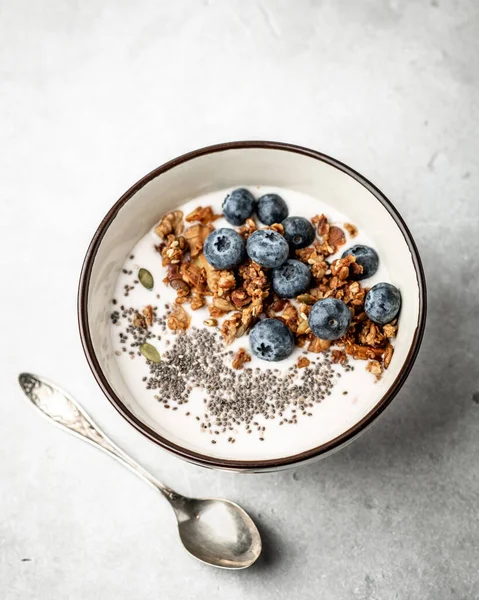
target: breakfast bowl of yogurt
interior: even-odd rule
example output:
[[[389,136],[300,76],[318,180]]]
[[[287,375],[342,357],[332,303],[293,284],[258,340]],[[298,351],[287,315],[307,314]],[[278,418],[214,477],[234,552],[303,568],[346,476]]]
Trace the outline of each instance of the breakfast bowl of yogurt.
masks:
[[[363,176],[329,156],[305,148],[276,142],[234,142],[203,148],[170,161],[142,178],[117,201],[99,226],[88,249],[81,274],[78,299],[80,333],[87,360],[105,396],[130,424],[159,446],[190,462],[213,468],[259,472],[294,467],[325,456],[353,440],[376,420],[397,394],[409,374],[420,347],[426,320],[426,285],[419,255],[408,228],[388,198]]]

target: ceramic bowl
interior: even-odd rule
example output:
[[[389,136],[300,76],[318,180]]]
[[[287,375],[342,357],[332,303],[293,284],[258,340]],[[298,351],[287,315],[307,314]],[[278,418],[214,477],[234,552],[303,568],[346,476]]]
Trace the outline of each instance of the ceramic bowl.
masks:
[[[82,342],[86,356],[95,378],[106,396],[123,417],[149,439],[183,459],[208,467],[245,471],[268,471],[295,466],[325,456],[350,442],[362,432],[382,413],[399,391],[411,370],[423,336],[426,312],[426,290],[424,276],[416,245],[401,216],[380,190],[353,169],[328,156],[312,150],[283,143],[254,141],[227,143],[200,149],[177,158],[152,171],[131,187],[113,206],[101,223],[88,249],[81,274],[78,301],[79,322]],[[328,441],[296,455],[265,460],[226,460],[189,449],[181,439],[162,429],[160,424],[140,407],[126,386],[113,355],[109,329],[110,302],[116,279],[125,259],[135,244],[164,214],[192,198],[229,187],[244,185],[278,186],[307,193],[314,197],[325,198],[374,240],[376,248],[402,294],[402,306],[399,331],[396,341],[394,358],[387,372],[387,385],[381,399],[364,414]]]

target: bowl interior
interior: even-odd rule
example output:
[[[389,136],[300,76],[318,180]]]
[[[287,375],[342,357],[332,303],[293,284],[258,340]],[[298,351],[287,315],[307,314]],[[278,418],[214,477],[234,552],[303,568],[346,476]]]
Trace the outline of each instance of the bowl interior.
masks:
[[[86,308],[81,318],[85,345],[90,363],[104,391],[124,415],[151,438],[191,459],[215,463],[214,454],[209,457],[195,455],[195,449],[188,448],[187,440],[162,428],[152,412],[139,405],[126,386],[113,354],[109,328],[110,302],[118,273],[133,246],[166,212],[200,195],[228,187],[249,185],[278,186],[302,192],[321,199],[343,212],[360,229],[364,229],[372,240],[391,276],[391,280],[402,292],[402,304],[399,333],[396,341],[394,359],[384,376],[386,397],[392,394],[413,346],[420,312],[420,286],[410,245],[398,223],[397,219],[379,199],[380,193],[352,172],[335,161],[284,148],[231,147],[199,154],[172,162],[141,180],[114,207],[100,227],[93,241],[85,264],[80,301]],[[356,433],[372,419],[380,404],[386,400],[371,404],[351,422],[346,419],[330,440],[320,440],[321,452],[330,450]]]

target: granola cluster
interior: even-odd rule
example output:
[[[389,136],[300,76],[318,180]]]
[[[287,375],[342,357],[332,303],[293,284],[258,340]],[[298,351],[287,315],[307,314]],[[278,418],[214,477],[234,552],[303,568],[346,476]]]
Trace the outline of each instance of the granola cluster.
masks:
[[[207,305],[210,317],[203,322],[208,326],[216,326],[221,318],[220,330],[226,344],[248,333],[261,314],[282,320],[293,333],[297,345],[315,353],[323,352],[331,348],[332,342],[315,337],[309,328],[308,316],[314,303],[318,300],[330,297],[340,299],[349,307],[352,317],[351,324],[345,336],[334,342],[332,358],[335,363],[344,364],[348,356],[368,361],[366,369],[379,378],[391,361],[393,350],[390,340],[397,334],[397,320],[383,326],[373,323],[364,313],[364,303],[367,290],[355,278],[362,273],[362,268],[351,255],[328,262],[327,258],[335,254],[346,242],[346,232],[340,227],[330,224],[324,213],[311,219],[318,237],[311,246],[296,251],[296,257],[311,269],[313,283],[311,289],[297,297],[295,303],[279,297],[273,292],[265,269],[249,258],[235,270],[216,270],[208,262],[203,253],[204,241],[214,229],[213,222],[221,215],[215,215],[211,207],[199,206],[184,218],[182,211],[177,210],[166,215],[154,230],[164,240],[156,247],[168,272],[164,282],[176,291],[175,303],[167,321],[168,327],[175,331],[188,329],[190,317],[184,307],[187,303],[192,311]],[[239,230],[239,234],[246,240],[258,227],[251,217]],[[241,349],[234,358],[234,368],[240,368],[251,358]],[[357,228],[347,222],[344,227],[351,238],[357,236]],[[274,224],[267,228],[283,234],[282,224]],[[309,364],[309,360],[303,356],[297,365],[301,369]]]

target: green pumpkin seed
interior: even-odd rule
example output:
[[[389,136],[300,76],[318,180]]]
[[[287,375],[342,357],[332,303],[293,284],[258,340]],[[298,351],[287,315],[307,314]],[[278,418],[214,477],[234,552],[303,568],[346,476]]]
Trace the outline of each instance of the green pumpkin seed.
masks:
[[[141,268],[138,273],[138,278],[140,282],[145,288],[149,290],[153,289],[154,284],[154,280],[152,275],[147,269]]]
[[[309,305],[313,305],[316,301],[317,299],[313,296],[309,294],[305,293],[307,294],[302,294],[298,296],[297,295],[297,300],[302,303],[308,304]]]
[[[157,363],[161,362],[161,357],[157,349],[152,345],[148,343],[143,343],[139,349],[140,351],[146,359],[152,362]]]

